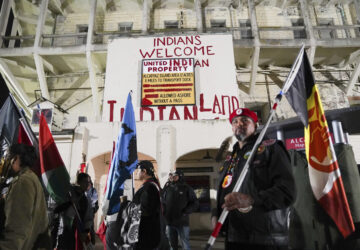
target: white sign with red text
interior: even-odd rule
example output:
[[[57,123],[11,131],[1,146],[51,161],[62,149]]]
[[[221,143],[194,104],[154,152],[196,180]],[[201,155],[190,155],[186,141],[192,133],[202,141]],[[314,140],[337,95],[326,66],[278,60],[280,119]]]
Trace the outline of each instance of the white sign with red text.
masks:
[[[135,117],[137,121],[159,120],[191,120],[214,119],[227,119],[230,113],[239,106],[239,92],[236,77],[232,39],[232,35],[188,35],[184,36],[145,37],[131,38],[118,38],[111,41],[108,46],[107,62],[104,95],[102,121],[121,121],[128,93],[132,91],[132,98],[135,111]],[[179,103],[170,103],[170,98],[167,105],[147,106],[142,102],[144,97],[144,84],[153,84],[144,79],[144,73],[155,73],[160,76],[170,81],[176,75],[159,75],[165,72],[153,72],[154,67],[151,68],[152,72],[144,72],[144,62],[179,63],[179,59],[186,59],[193,64],[191,71],[183,74],[193,74],[181,77],[179,84],[194,84],[195,88],[190,90],[184,96],[173,98]],[[183,98],[191,98],[191,93],[195,94],[195,101],[188,100]],[[181,105],[180,100],[185,103],[194,105]],[[190,77],[194,77],[195,85],[192,81]],[[160,70],[159,64],[155,70]],[[179,72],[166,72],[170,74]],[[172,95],[178,94],[173,91]],[[186,68],[187,72],[191,68]]]

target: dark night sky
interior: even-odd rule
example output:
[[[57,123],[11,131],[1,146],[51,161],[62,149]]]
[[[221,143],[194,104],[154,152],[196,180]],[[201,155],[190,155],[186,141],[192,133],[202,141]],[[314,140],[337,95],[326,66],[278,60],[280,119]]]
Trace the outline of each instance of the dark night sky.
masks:
[[[0,107],[2,107],[2,106],[9,94],[9,91],[3,78],[1,74],[0,75]]]

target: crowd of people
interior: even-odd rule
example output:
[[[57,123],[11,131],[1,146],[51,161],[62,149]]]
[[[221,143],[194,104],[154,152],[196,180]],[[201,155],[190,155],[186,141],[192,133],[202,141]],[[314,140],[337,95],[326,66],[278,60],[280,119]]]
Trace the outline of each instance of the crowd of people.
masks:
[[[221,168],[219,173],[217,193],[217,204],[212,213],[212,224],[216,227],[218,219],[224,208],[230,212],[222,228],[225,238],[225,250],[241,249],[262,250],[288,249],[288,219],[289,207],[295,200],[295,187],[289,155],[281,142],[265,138],[257,149],[248,172],[239,191],[233,192],[234,187],[257,139],[257,115],[249,109],[239,108],[230,114],[229,120],[231,124],[233,133],[237,140]],[[81,249],[82,245],[95,245],[94,216],[98,209],[98,197],[89,175],[85,173],[78,173],[75,185],[71,186],[68,201],[56,207],[49,213],[43,188],[38,178],[29,168],[36,160],[36,154],[33,147],[21,144],[16,144],[10,147],[10,175],[12,179],[2,192],[0,202],[0,250],[25,249],[54,249],[63,250]],[[135,174],[142,184],[130,202],[123,198],[116,220],[109,224],[106,236],[106,249],[134,249],[138,250],[165,249],[178,249],[180,239],[181,249],[191,249],[189,241],[189,215],[198,210],[199,202],[194,191],[185,181],[184,174],[180,169],[170,173],[168,181],[162,189],[156,176],[153,164],[149,161],[139,161]]]

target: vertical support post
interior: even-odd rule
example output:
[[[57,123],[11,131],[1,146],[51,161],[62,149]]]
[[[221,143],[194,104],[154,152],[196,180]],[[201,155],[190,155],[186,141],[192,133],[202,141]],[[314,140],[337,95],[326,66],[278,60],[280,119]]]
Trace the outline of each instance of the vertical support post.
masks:
[[[248,0],[248,7],[251,24],[252,32],[254,39],[254,49],[252,57],[251,75],[250,80],[250,85],[249,94],[251,97],[254,93],[256,81],[256,77],[258,68],[259,57],[260,53],[260,43],[258,29],[256,15],[255,10],[255,6],[253,0]]]
[[[304,21],[305,26],[307,35],[310,43],[309,59],[311,65],[313,65],[314,61],[315,54],[316,48],[316,41],[311,21],[309,14],[309,8],[306,0],[300,0],[300,5],[302,14]]]
[[[152,3],[150,3],[150,0],[143,0],[143,5],[142,22],[142,34],[147,34],[148,32],[149,25],[150,21],[150,8],[152,8]]]
[[[157,137],[156,135],[157,140],[156,145],[156,157],[158,165],[157,166],[157,171],[160,183],[162,186],[167,182],[168,174],[173,168],[175,164],[176,144],[175,131],[174,127],[170,126],[161,126],[156,131]]]
[[[42,0],[40,10],[40,14],[38,19],[35,37],[34,44],[34,59],[40,87],[41,91],[41,95],[47,99],[50,99],[50,97],[46,80],[45,75],[43,63],[41,56],[38,54],[39,48],[40,46],[41,48],[41,43],[42,31],[44,30],[44,26],[46,18],[46,12],[48,8],[48,4],[49,0]]]
[[[96,75],[94,63],[92,57],[92,52],[91,54],[94,29],[96,10],[97,0],[92,0],[91,3],[91,8],[89,18],[86,49],[86,54],[87,64],[89,72],[89,78],[92,94],[92,99],[93,109],[96,122],[97,121],[99,121],[100,117],[100,108],[98,102],[98,86],[96,80]]]
[[[2,6],[0,13],[0,36],[4,36],[5,34],[8,21],[11,8],[13,0],[11,0],[5,1],[7,0],[3,1]],[[1,37],[0,42],[0,48],[1,48],[3,44],[3,40]]]
[[[200,33],[204,32],[203,31],[203,23],[202,10],[201,1],[199,0],[194,0],[195,9],[196,13],[197,32]]]

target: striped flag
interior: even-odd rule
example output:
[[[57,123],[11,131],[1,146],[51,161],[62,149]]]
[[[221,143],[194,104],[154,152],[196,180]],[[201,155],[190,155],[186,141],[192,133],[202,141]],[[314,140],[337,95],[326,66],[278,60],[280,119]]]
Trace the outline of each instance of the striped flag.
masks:
[[[332,219],[343,236],[347,238],[355,229],[344,188],[339,167],[326,120],[318,90],[313,75],[306,53],[304,52],[301,65],[297,73],[292,85],[286,94],[285,94],[290,104],[298,115],[305,126],[305,131],[304,129],[306,154],[309,167],[308,167],[310,182],[315,197],[323,208]]]
[[[57,148],[51,133],[46,122],[45,118],[42,113],[40,117],[39,132],[39,149],[41,170],[41,174],[44,184],[52,199],[58,204],[68,201],[68,196],[70,188],[70,178],[60,155]]]

